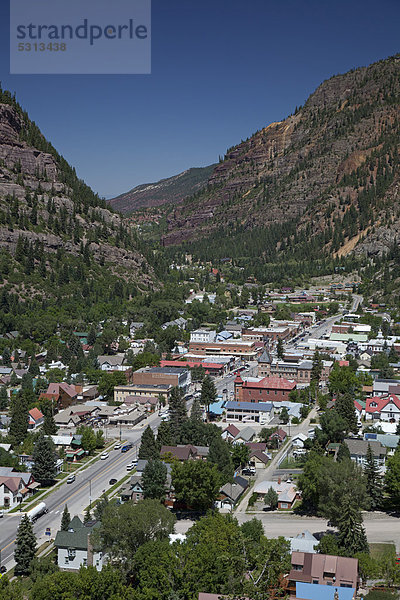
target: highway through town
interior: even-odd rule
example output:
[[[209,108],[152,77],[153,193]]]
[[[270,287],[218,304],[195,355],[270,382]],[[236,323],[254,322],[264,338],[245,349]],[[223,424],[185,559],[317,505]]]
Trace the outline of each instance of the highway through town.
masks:
[[[42,500],[47,504],[48,512],[39,518],[34,525],[34,531],[37,537],[39,546],[46,539],[45,530],[50,527],[52,539],[60,527],[62,513],[66,503],[71,516],[82,516],[90,502],[100,497],[102,493],[110,487],[109,481],[112,477],[120,481],[128,472],[127,465],[136,459],[142,433],[146,426],[150,425],[155,431],[161,420],[157,414],[153,414],[138,426],[122,431],[123,439],[128,439],[135,446],[125,454],[118,450],[109,449],[109,457],[105,460],[96,460],[86,468],[76,474],[76,480],[71,484],[64,483]],[[8,569],[12,567],[16,533],[21,517],[21,513],[9,513],[0,520],[0,530],[1,564],[6,565]],[[115,438],[119,437],[119,427],[115,432]],[[109,434],[111,428],[107,427]],[[41,502],[39,497],[37,502]]]

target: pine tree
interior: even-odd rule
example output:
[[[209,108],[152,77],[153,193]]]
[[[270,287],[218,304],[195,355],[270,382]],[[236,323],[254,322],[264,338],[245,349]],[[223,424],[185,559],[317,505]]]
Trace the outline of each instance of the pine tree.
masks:
[[[159,458],[159,449],[152,430],[150,426],[147,427],[143,433],[141,440],[141,444],[139,450],[139,459],[143,459],[147,460]]]
[[[11,355],[10,351],[8,347],[5,347],[2,354],[2,364],[8,366],[11,364]]]
[[[56,457],[54,444],[51,438],[44,436],[42,433],[35,445],[33,453],[33,459],[34,463],[32,469],[32,474],[36,481],[40,482],[44,487],[52,484],[55,478],[56,472],[55,466],[56,462]]]
[[[336,459],[338,463],[339,462],[342,462],[346,460],[350,460],[351,458],[350,452],[348,447],[346,443],[342,442],[339,447]]]
[[[163,445],[170,446],[174,445],[174,441],[171,430],[170,423],[166,421],[162,421],[158,427],[157,436],[157,444],[160,451]]]
[[[232,479],[233,472],[234,470],[230,450],[227,443],[218,435],[213,438],[209,447],[209,453],[207,459],[210,462],[216,465],[221,476],[221,485],[233,480]]]
[[[198,398],[195,398],[193,402],[190,417],[191,420],[197,422],[203,422],[203,412]]]
[[[206,375],[202,383],[201,394],[201,402],[206,408],[208,414],[209,410],[209,405],[215,401],[217,394],[216,388],[214,383],[210,376],[211,375]]]
[[[311,372],[311,381],[313,381],[317,383],[318,384],[320,380],[322,372],[323,365],[321,356],[318,350],[314,353]]]
[[[267,491],[266,495],[265,493],[264,503],[268,506],[273,510],[277,509],[278,503],[278,495],[274,488],[271,486]]]
[[[150,459],[147,464],[143,472],[142,483],[144,498],[148,498],[160,500],[164,499],[166,491],[167,469],[166,465],[161,460],[157,459],[156,460]]]
[[[169,401],[169,411],[171,431],[173,436],[176,441],[178,441],[182,424],[187,420],[187,416],[186,403],[183,397],[183,391],[178,387],[174,387],[172,390]]]
[[[283,343],[281,338],[278,338],[277,347],[277,355],[279,359],[283,359],[284,357],[284,348]]]
[[[346,428],[347,432],[357,433],[358,429],[357,424],[357,418],[354,405],[354,401],[352,395],[347,393],[345,394],[338,394],[335,404],[335,409],[340,416],[345,420],[346,424]]]
[[[62,515],[61,526],[61,530],[64,531],[68,531],[71,520],[70,513],[69,513],[67,505],[65,505],[64,510]]]
[[[358,552],[364,552],[369,553],[369,548],[363,523],[361,511],[354,503],[350,497],[344,497],[342,503],[341,512],[338,523],[339,532],[338,537],[339,544],[349,556],[353,556]]]
[[[15,570],[15,575],[20,576],[20,575],[24,576],[29,575],[31,563],[35,556],[36,550],[36,538],[33,532],[32,524],[27,515],[24,515],[18,528],[16,540],[16,545],[14,553],[14,559],[16,563]]]
[[[364,471],[366,478],[367,490],[370,500],[371,509],[376,510],[382,505],[383,494],[381,480],[370,443],[368,445],[366,456],[366,463]]]
[[[92,346],[95,344],[97,336],[95,327],[92,325],[88,333],[87,341],[88,345]]]
[[[22,443],[27,435],[28,425],[28,409],[23,395],[20,393],[11,401],[10,417],[11,417],[9,429],[9,434],[14,444],[18,445]]]
[[[108,497],[106,493],[104,493],[100,498],[96,504],[94,511],[94,516],[97,521],[101,521],[103,514],[104,510],[105,510],[109,503]]]
[[[4,410],[7,408],[8,404],[8,398],[7,391],[5,386],[0,386],[0,410]]]

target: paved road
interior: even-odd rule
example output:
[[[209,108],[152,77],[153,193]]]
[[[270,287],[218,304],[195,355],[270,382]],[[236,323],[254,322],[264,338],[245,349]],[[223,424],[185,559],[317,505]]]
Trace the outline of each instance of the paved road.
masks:
[[[119,450],[110,450],[108,459],[96,461],[91,465],[76,475],[76,481],[71,484],[64,484],[45,499],[49,512],[38,519],[34,526],[34,531],[38,539],[39,545],[45,538],[45,531],[46,527],[51,527],[51,537],[54,537],[60,526],[61,518],[65,504],[67,504],[71,515],[83,515],[85,508],[89,505],[90,499],[94,500],[110,487],[108,482],[112,478],[120,479],[128,473],[126,466],[136,457],[142,432],[149,423],[153,429],[157,428],[160,422],[158,415],[154,414],[149,417],[137,427],[122,431],[123,439],[128,439],[136,445],[132,450],[122,454]],[[14,542],[21,515],[15,513],[4,516],[0,522],[0,535],[1,563],[11,569],[14,550]],[[119,429],[114,432],[108,427],[108,438],[112,433],[119,437]]]
[[[234,514],[240,524],[255,518],[261,520],[266,537],[275,538],[280,536],[291,537],[298,535],[307,529],[318,538],[324,533],[335,531],[330,527],[328,527],[326,520],[318,517],[312,517],[300,516],[278,512],[266,512],[242,513]],[[389,516],[383,513],[364,513],[364,525],[366,530],[369,543],[396,543],[397,552],[400,552],[400,523],[398,518]],[[191,520],[183,520],[177,522],[175,529],[177,533],[186,533],[193,524]]]

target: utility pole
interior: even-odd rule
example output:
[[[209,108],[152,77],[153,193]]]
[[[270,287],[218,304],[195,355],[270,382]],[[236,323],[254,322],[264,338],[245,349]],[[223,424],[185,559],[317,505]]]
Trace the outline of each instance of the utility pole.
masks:
[[[89,479],[89,509],[91,509],[91,494],[92,496],[91,489],[91,479]]]

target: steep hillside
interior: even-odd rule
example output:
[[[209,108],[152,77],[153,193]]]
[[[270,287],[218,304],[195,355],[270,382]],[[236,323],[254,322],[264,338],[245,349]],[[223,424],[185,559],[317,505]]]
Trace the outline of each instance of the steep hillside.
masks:
[[[179,203],[167,216],[167,226],[163,240],[165,246],[182,244],[184,249],[202,258],[249,257],[258,260],[260,256],[270,263],[286,259],[307,260],[349,253],[383,253],[400,237],[399,166],[400,54],[386,60],[333,77],[321,84],[302,107],[282,122],[271,124],[227,152],[223,161],[215,168],[203,193]]]
[[[163,179],[155,183],[149,183],[140,185],[125,193],[115,198],[108,200],[108,202],[114,209],[124,213],[129,213],[138,209],[159,206],[169,203],[177,203],[203,189],[206,185],[215,165],[199,168],[192,168],[170,178]]]
[[[109,316],[110,310],[118,312],[123,300],[133,296],[141,289],[148,289],[154,285],[154,273],[139,249],[140,243],[133,228],[110,210],[77,176],[75,172],[42,135],[37,127],[9,93],[0,89],[0,259],[2,282],[0,333],[15,329],[20,330],[39,325],[51,333],[56,324],[68,320],[82,321]]]

